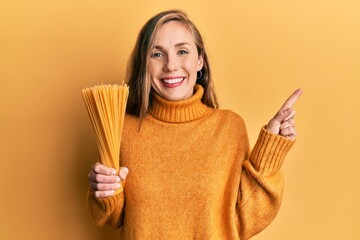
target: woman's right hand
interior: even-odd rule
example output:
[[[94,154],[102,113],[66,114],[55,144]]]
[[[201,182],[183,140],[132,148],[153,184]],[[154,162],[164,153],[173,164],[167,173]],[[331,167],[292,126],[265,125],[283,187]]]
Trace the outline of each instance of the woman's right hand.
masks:
[[[124,181],[129,171],[126,167],[121,167],[117,176],[116,170],[112,168],[106,166],[98,162],[93,165],[89,174],[88,175],[89,182],[91,190],[94,192],[96,198],[103,198],[115,195],[115,191],[121,187],[121,181]]]

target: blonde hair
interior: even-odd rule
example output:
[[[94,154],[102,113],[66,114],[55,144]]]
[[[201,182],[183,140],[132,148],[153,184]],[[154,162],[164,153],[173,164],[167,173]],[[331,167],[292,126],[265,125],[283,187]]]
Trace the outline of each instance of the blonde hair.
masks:
[[[195,44],[197,48],[198,54],[203,54],[203,68],[201,69],[202,75],[200,79],[197,79],[196,83],[201,85],[204,89],[204,94],[202,98],[202,102],[212,108],[218,108],[218,103],[214,88],[213,81],[211,75],[210,67],[207,54],[205,50],[204,43],[201,35],[196,26],[191,22],[183,11],[177,10],[169,10],[157,14],[150,19],[143,27],[139,33],[137,40],[129,61],[126,74],[126,81],[128,84],[130,89],[127,108],[128,113],[138,116],[141,122],[147,113],[152,101],[151,88],[151,83],[147,71],[148,63],[147,61],[150,56],[150,52],[154,45],[154,41],[158,30],[164,23],[171,21],[178,21],[184,24],[193,35]]]

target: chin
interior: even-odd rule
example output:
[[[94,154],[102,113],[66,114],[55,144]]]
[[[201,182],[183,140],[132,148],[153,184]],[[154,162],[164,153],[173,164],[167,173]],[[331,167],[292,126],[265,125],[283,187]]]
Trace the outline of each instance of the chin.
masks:
[[[188,91],[189,91],[188,89],[184,89],[179,87],[180,88],[174,89],[176,88],[159,88],[158,91],[154,88],[152,89],[156,92],[163,98],[170,101],[179,101],[184,100],[192,96],[192,94],[189,94]]]

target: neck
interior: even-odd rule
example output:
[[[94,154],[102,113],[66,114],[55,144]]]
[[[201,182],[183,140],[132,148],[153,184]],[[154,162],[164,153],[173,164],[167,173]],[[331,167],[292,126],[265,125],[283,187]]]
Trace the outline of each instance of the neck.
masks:
[[[150,109],[150,114],[156,118],[163,121],[176,123],[185,122],[191,121],[199,118],[204,115],[208,108],[201,100],[203,96],[204,90],[202,86],[197,84],[194,89],[194,95],[187,99],[178,101],[173,101],[167,100],[159,96],[158,94],[154,93],[153,103]]]

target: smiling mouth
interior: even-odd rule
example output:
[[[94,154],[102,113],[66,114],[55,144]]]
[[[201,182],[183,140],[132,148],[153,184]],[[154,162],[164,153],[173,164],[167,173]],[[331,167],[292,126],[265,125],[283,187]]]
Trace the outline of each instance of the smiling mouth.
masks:
[[[170,84],[176,84],[181,82],[186,78],[184,77],[179,77],[179,78],[163,79],[162,80],[163,83]]]

